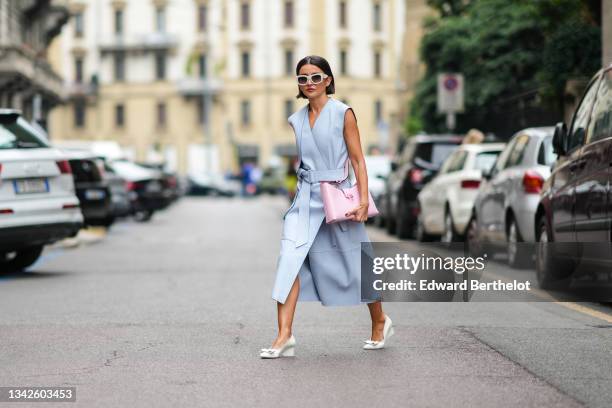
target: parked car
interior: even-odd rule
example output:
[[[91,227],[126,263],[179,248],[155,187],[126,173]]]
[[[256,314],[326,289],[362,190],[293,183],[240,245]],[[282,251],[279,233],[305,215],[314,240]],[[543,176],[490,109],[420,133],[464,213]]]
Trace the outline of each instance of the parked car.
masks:
[[[41,134],[22,117],[18,111],[2,109],[0,113],[0,271],[4,272],[23,269],[31,265],[41,256],[44,246],[64,238],[75,236],[84,223],[76,194],[70,166],[63,153],[49,144],[45,137]]]
[[[558,156],[550,177],[544,184],[540,202],[535,216],[536,234],[538,242],[536,254],[536,267],[539,284],[544,288],[565,287],[571,282],[576,266],[580,263],[597,265],[592,272],[606,268],[608,272],[612,257],[611,233],[612,215],[610,204],[611,190],[612,142],[612,66],[599,71],[591,80],[573,116],[569,129],[562,122],[556,125],[553,140],[553,147]],[[592,253],[593,246],[597,248],[596,253]]]
[[[459,241],[463,239],[472,212],[472,208],[477,195],[484,173],[488,172],[503,149],[505,145],[498,143],[490,143],[488,144],[463,144],[445,160],[438,174],[423,189],[417,196],[419,210],[415,234],[418,241],[428,241],[441,236],[442,242],[449,243]]]
[[[241,188],[240,182],[236,180],[226,179],[221,173],[201,173],[199,174],[191,174],[188,179],[189,187],[188,194],[193,195],[202,195],[221,196],[232,197],[240,194]]]
[[[482,184],[472,210],[467,239],[469,247],[477,253],[489,250],[506,252],[509,265],[515,268],[525,267],[531,265],[533,254],[530,246],[524,243],[535,243],[535,230],[534,223],[535,215],[540,199],[539,195],[545,180],[550,176],[550,169],[556,158],[552,148],[552,139],[554,128],[550,127],[522,129],[513,136],[489,173],[485,175],[485,180]]]
[[[103,177],[107,183],[110,191],[112,207],[112,212],[115,218],[129,216],[131,213],[131,202],[127,182],[111,167],[106,159],[102,158],[104,165]]]
[[[177,200],[182,194],[179,184],[179,179],[176,173],[165,169],[164,164],[140,163],[136,164],[159,171],[161,175],[163,188],[163,194],[166,199],[166,206]]]
[[[74,180],[77,195],[84,218],[85,225],[100,226],[110,227],[114,223],[115,219],[112,202],[111,193],[107,180],[103,178],[104,166],[103,160],[97,157],[88,151],[64,150],[69,160]]]
[[[403,238],[410,237],[414,232],[414,227],[417,220],[418,211],[417,196],[425,184],[431,180],[443,162],[461,144],[463,137],[455,135],[416,135],[409,140],[398,157],[391,165],[391,172],[387,180],[384,196],[382,196],[380,202],[382,209],[381,213],[389,233],[397,233],[398,237]]]
[[[381,197],[383,196],[385,189],[385,182],[391,170],[391,160],[389,156],[385,155],[370,155],[365,156],[366,166],[368,177],[368,188],[373,198],[375,205],[379,208],[381,204]],[[370,221],[377,222],[379,227],[380,226],[384,225],[379,216],[367,220]]]
[[[115,160],[108,163],[114,172],[126,180],[126,186],[129,194],[131,205],[131,213],[137,221],[147,221],[151,218],[155,211],[161,210],[167,206],[167,200],[164,195],[162,175],[159,171],[144,167],[127,160]]]

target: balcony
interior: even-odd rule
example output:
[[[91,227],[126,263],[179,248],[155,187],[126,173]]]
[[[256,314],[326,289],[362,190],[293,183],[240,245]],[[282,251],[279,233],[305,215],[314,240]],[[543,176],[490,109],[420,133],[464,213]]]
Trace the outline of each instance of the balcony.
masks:
[[[3,56],[0,60],[0,88],[3,93],[13,93],[29,91],[36,89],[48,95],[54,101],[58,101],[64,98],[65,95],[61,77],[53,71],[51,67],[46,60],[36,55],[33,51],[26,47],[22,46],[8,46],[6,47],[0,47],[0,52]]]
[[[179,81],[177,85],[180,93],[185,96],[215,95],[221,92],[223,88],[223,83],[221,80],[214,78],[186,78]]]
[[[83,98],[91,96],[97,96],[98,92],[98,85],[92,82],[87,83],[81,82],[70,82],[65,84],[65,89],[68,97],[77,98]]]
[[[102,54],[121,52],[133,53],[144,52],[168,51],[174,49],[178,46],[178,38],[176,35],[160,32],[155,33],[150,33],[132,36],[121,35],[117,35],[102,41],[100,46],[100,50]]]

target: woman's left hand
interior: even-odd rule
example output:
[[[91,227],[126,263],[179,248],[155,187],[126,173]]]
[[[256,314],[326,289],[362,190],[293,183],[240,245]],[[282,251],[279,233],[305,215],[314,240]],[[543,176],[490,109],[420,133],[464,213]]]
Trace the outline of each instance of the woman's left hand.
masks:
[[[349,219],[353,221],[360,222],[365,222],[368,218],[368,210],[369,204],[367,203],[365,204],[361,204],[350,211],[346,214]]]

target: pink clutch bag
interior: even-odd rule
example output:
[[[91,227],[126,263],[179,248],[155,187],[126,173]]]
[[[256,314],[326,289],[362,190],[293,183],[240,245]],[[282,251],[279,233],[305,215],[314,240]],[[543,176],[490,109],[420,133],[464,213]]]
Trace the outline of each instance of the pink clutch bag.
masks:
[[[343,189],[333,182],[320,181],[320,190],[324,206],[324,210],[326,217],[326,223],[334,223],[350,219],[345,214],[359,205],[360,197],[357,185]],[[371,195],[368,191],[368,199],[369,203],[368,210],[368,217],[372,217],[379,214]]]

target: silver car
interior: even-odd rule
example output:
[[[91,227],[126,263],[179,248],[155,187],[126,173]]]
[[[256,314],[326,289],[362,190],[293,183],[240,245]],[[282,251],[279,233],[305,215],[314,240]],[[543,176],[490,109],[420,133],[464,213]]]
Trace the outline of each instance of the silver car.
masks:
[[[516,133],[499,156],[490,172],[484,175],[485,180],[481,185],[473,209],[467,232],[468,245],[473,253],[482,253],[485,249],[506,250],[508,257],[508,263],[515,268],[522,268],[532,264],[531,246],[520,243],[527,242],[535,242],[535,230],[534,221],[540,193],[545,180],[549,177],[556,158],[552,146],[553,127],[527,128]]]

